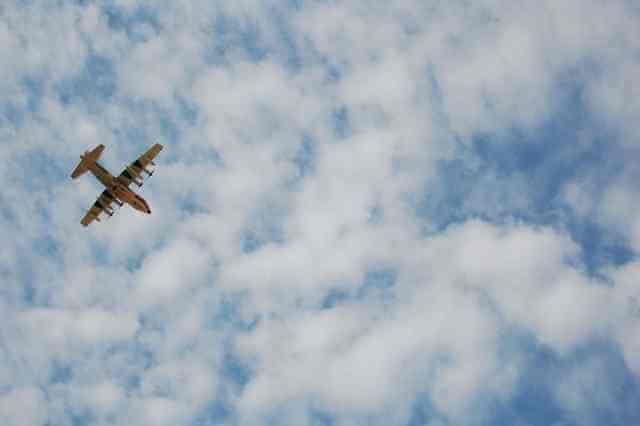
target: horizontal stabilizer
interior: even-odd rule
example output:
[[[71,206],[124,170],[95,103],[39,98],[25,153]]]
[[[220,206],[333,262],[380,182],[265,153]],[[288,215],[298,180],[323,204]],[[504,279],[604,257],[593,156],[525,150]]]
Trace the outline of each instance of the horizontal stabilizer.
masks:
[[[100,157],[105,148],[104,144],[99,144],[96,148],[89,152],[88,150],[85,154],[80,156],[81,160],[77,167],[76,167],[71,175],[71,178],[74,179],[80,176],[86,172],[92,164],[96,162]]]

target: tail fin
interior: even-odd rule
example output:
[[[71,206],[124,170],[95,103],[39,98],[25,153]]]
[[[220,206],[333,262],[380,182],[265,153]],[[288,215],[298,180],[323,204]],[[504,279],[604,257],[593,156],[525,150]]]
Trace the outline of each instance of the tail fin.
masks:
[[[77,167],[76,167],[71,175],[71,178],[74,179],[80,176],[86,172],[92,164],[96,162],[100,157],[105,148],[104,144],[99,144],[96,148],[89,152],[88,150],[85,154],[80,156],[81,160]]]

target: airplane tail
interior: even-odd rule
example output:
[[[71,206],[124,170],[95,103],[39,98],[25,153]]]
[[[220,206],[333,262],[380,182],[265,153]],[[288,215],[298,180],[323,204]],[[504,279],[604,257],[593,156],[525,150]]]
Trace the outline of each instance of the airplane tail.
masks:
[[[86,153],[80,156],[81,160],[77,167],[76,167],[71,175],[71,178],[74,179],[80,176],[86,172],[92,164],[96,162],[100,157],[105,148],[104,144],[101,144],[91,151],[84,152]]]

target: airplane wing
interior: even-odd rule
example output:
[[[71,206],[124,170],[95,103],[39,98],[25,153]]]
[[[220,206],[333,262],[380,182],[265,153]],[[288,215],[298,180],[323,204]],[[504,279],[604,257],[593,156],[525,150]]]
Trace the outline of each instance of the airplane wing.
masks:
[[[103,211],[107,213],[110,216],[112,216],[114,212],[110,205],[114,200],[107,190],[104,190],[89,210],[81,221],[81,224],[86,227],[95,220],[100,221],[99,216]]]
[[[160,144],[155,144],[143,154],[125,168],[118,178],[128,186],[132,182],[136,183],[140,186],[137,179],[143,171],[144,171],[150,175],[152,174],[145,169],[148,164],[154,164],[153,160],[164,147]]]

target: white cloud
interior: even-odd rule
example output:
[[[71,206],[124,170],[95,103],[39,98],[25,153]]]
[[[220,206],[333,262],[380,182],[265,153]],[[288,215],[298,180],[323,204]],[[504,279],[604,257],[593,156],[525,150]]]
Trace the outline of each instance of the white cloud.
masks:
[[[201,407],[208,401],[215,399],[216,379],[212,371],[206,364],[187,360],[183,361],[173,361],[162,364],[152,369],[146,374],[142,384],[142,394],[147,395],[160,396],[174,400],[179,400],[196,407]]]
[[[196,243],[188,241],[176,241],[164,250],[158,252],[152,257],[147,258],[142,266],[136,290],[139,303],[144,304],[167,303],[176,297],[182,292],[187,291],[201,280],[206,279],[204,275],[207,271],[207,264],[210,260],[209,256]]]
[[[511,324],[529,331],[538,339],[562,355],[569,353],[578,345],[602,335],[609,325],[606,314],[598,311],[610,300],[609,291],[591,282],[566,262],[575,254],[575,246],[564,237],[549,230],[536,230],[521,226],[506,230],[478,222],[458,227],[435,239],[418,244],[415,256],[405,256],[402,280],[393,288],[397,298],[387,303],[388,310],[379,311],[379,304],[346,304],[334,309],[301,316],[295,314],[260,323],[255,331],[243,341],[237,352],[258,360],[257,378],[250,386],[241,404],[248,410],[258,410],[306,395],[317,395],[336,412],[377,412],[389,404],[399,406],[407,403],[407,393],[430,390],[436,407],[450,418],[460,418],[483,393],[508,399],[516,384],[521,362],[517,354],[509,354],[505,360],[498,357],[499,332]],[[301,282],[289,273],[291,288],[298,287]],[[428,276],[412,276],[411,271],[431,271]],[[285,286],[287,274],[274,281]],[[266,307],[285,313],[279,305]],[[417,246],[407,246],[407,254]],[[274,387],[281,391],[276,394],[270,392]],[[420,262],[408,268],[407,262]],[[340,244],[342,253],[349,247]],[[279,292],[274,297],[283,300]]]
[[[186,420],[185,416],[186,408],[181,404],[167,398],[155,397],[157,398],[148,398],[135,401],[133,409],[134,413],[131,420],[135,424],[144,424],[154,426],[172,425]]]
[[[612,277],[616,284],[613,294],[614,302],[618,309],[611,313],[615,324],[612,330],[618,343],[622,348],[622,353],[627,366],[634,374],[638,375],[640,371],[640,351],[637,350],[640,346],[640,291],[637,285],[637,279],[640,266],[637,261],[635,261],[612,273]]]
[[[41,425],[45,423],[47,417],[47,413],[45,399],[42,391],[35,387],[26,387],[13,390],[0,395],[0,415],[7,426],[16,426]]]
[[[39,335],[45,338],[47,343],[54,347],[62,348],[68,343],[90,344],[94,343],[118,341],[131,338],[136,331],[138,326],[136,319],[130,314],[108,312],[100,309],[87,309],[76,312],[68,310],[44,309],[29,310],[20,314],[20,321],[31,335]]]
[[[126,396],[121,387],[113,383],[103,382],[90,387],[79,388],[77,392],[81,395],[76,396],[77,399],[83,401],[85,405],[99,421],[118,415],[125,406]]]
[[[0,277],[4,284],[0,293],[0,413],[10,424],[69,423],[71,414],[119,424],[179,424],[206,420],[243,424],[314,424],[313,410],[339,424],[408,424],[416,407],[426,406],[426,424],[483,424],[492,422],[495,407],[508,406],[543,354],[569,366],[544,390],[564,407],[568,422],[584,419],[592,395],[603,399],[596,409],[605,410],[617,403],[603,395],[618,384],[612,378],[594,395],[580,390],[600,382],[607,361],[575,362],[576,353],[590,353],[595,340],[619,352],[632,380],[640,369],[635,261],[621,266],[603,258],[594,271],[583,264],[590,248],[566,220],[567,215],[602,227],[600,240],[640,248],[634,138],[638,133],[633,82],[638,66],[637,12],[621,1],[499,4],[495,2],[313,2],[135,2],[122,0],[107,5],[47,5],[14,3],[0,7],[0,43],[3,47],[0,118],[0,177],[5,183],[0,199]],[[102,161],[115,174],[153,141],[164,143],[157,172],[142,193],[154,212],[148,217],[125,207],[115,217],[84,230],[77,223],[100,191],[90,175],[72,183],[68,177],[80,153],[102,142],[109,147]],[[538,162],[534,179],[526,168],[502,171],[500,160],[477,155],[474,136],[485,135],[504,157],[559,147]],[[546,127],[570,108],[585,119],[560,124],[574,140],[544,140]],[[601,153],[607,170],[583,168],[580,155],[597,153],[600,126],[611,139]],[[538,186],[553,186],[560,167],[569,169],[550,199],[540,200]],[[459,170],[468,189],[446,174],[448,165]],[[559,204],[571,212],[555,215]],[[522,143],[518,135],[536,136]]]

